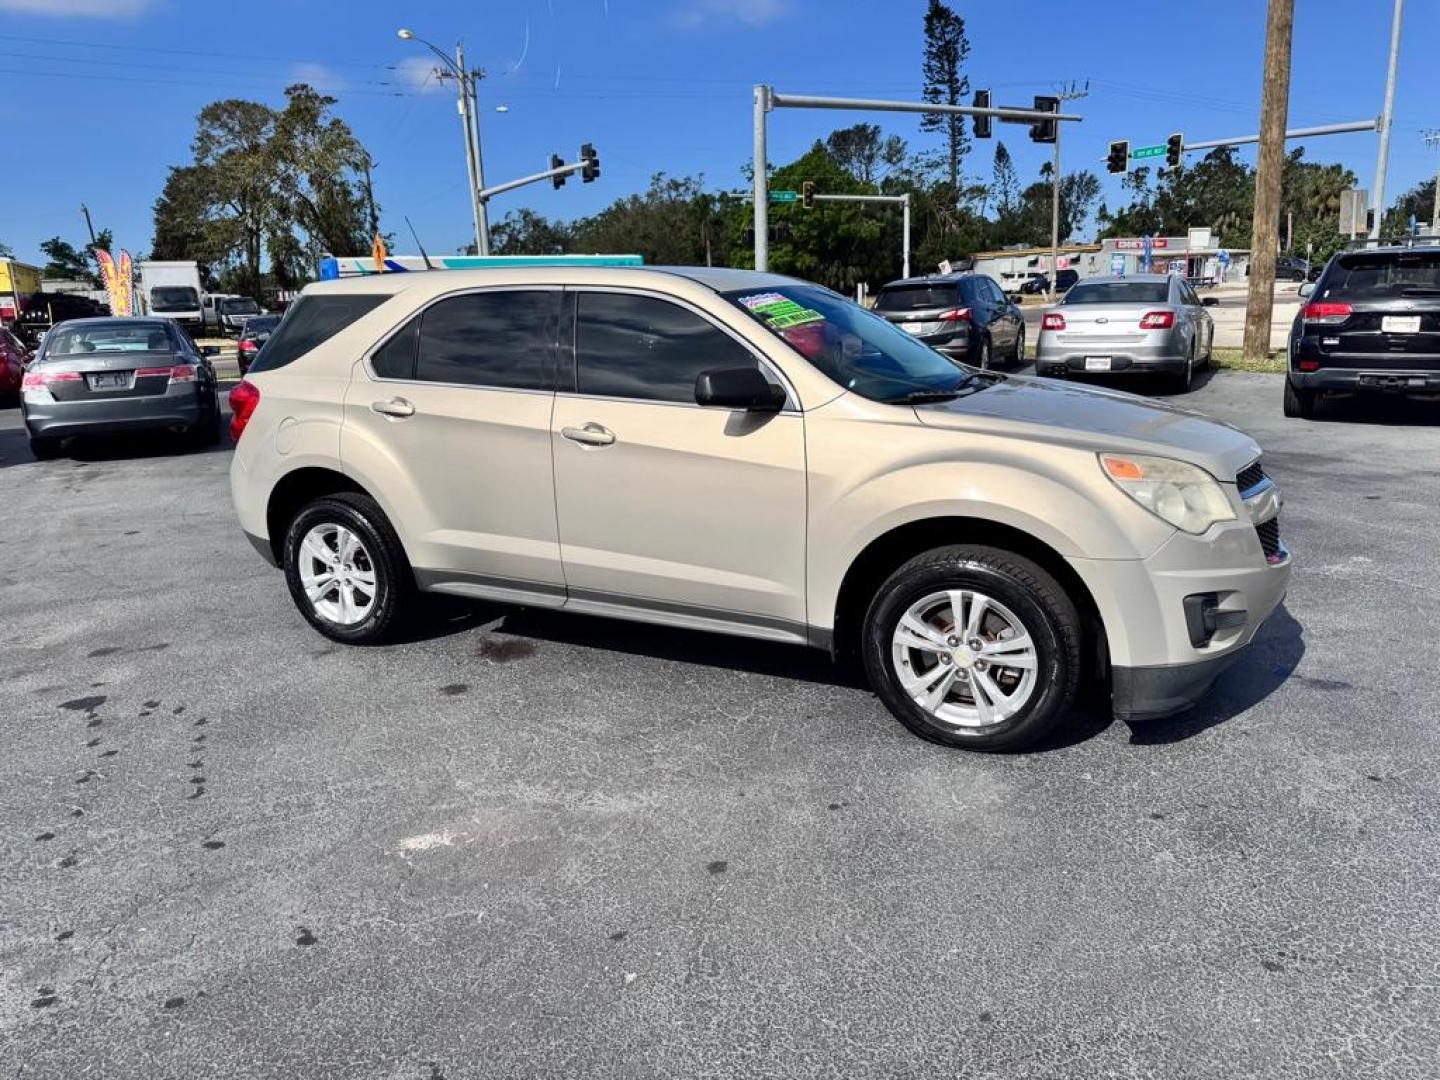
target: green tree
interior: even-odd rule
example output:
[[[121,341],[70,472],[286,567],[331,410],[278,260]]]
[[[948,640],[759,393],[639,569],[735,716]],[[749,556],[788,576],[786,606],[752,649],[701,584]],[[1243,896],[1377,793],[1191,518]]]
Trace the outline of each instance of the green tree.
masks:
[[[492,251],[498,255],[540,255],[563,254],[570,250],[573,229],[564,222],[550,220],[530,209],[526,208],[506,214],[501,221],[492,226]]]
[[[663,173],[655,173],[645,194],[619,199],[595,215],[573,223],[570,249],[577,252],[638,253],[649,263],[664,265],[704,265],[709,227],[702,200],[703,177],[669,177]]]
[[[1003,141],[997,141],[993,159],[991,193],[996,214],[1001,217],[1013,213],[1016,207],[1019,190],[1019,178],[1010,154]]]
[[[94,253],[99,249],[110,250],[113,242],[112,230],[102,229],[96,236],[95,241],[78,248],[57,236],[40,243],[40,250],[47,260],[41,271],[42,277],[66,280],[87,281],[93,289],[103,287]]]
[[[924,52],[922,64],[923,85],[921,98],[931,104],[960,105],[969,92],[970,84],[962,69],[970,51],[963,18],[940,0],[930,0],[924,19]],[[970,147],[962,115],[950,113],[927,113],[922,116],[921,131],[940,131],[945,141],[946,173],[950,189],[959,192],[962,159]]]
[[[861,123],[834,131],[826,138],[825,145],[831,156],[855,179],[868,186],[878,186],[885,175],[897,169],[904,163],[907,153],[905,141],[898,136],[883,137],[879,125]]]
[[[0,240],[0,258],[9,258],[13,257],[13,251],[7,244]]]
[[[1436,183],[1432,178],[1417,185],[1401,195],[1394,205],[1384,216],[1382,223],[1382,236],[1393,237],[1408,233],[1410,218],[1413,214],[1419,224],[1429,225],[1433,219]]]

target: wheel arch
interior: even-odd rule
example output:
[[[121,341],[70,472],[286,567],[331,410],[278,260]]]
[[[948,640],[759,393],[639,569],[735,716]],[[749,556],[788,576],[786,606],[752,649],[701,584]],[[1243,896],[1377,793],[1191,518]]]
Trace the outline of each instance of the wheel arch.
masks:
[[[291,522],[303,507],[318,498],[343,492],[362,494],[373,499],[374,495],[352,478],[336,470],[319,466],[304,466],[287,473],[273,486],[267,502],[266,515],[268,543],[278,565],[283,565],[284,556],[283,549],[284,538]]]
[[[925,518],[901,524],[875,538],[857,555],[845,572],[837,595],[831,649],[838,656],[854,656],[865,611],[878,588],[893,571],[918,554],[939,547],[957,544],[975,544],[1003,549],[1031,560],[1052,575],[1075,603],[1085,632],[1085,656],[1097,662],[1097,672],[1108,671],[1108,650],[1106,629],[1098,604],[1082,578],[1060,553],[1043,540],[1017,527],[989,519],[959,516]]]

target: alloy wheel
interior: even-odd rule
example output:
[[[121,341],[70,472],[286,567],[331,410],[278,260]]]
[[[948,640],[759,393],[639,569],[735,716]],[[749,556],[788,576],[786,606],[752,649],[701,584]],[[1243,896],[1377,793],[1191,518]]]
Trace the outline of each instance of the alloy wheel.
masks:
[[[316,614],[333,623],[344,626],[354,626],[369,616],[375,605],[377,590],[375,566],[359,535],[344,526],[334,522],[319,524],[309,530],[300,545],[298,567],[306,597]]]
[[[1022,709],[1037,690],[1038,652],[1033,638],[1016,613],[985,593],[964,589],[932,592],[909,606],[897,624],[892,637],[891,662],[899,683],[918,706],[942,724],[959,728],[984,728],[1005,722]]]

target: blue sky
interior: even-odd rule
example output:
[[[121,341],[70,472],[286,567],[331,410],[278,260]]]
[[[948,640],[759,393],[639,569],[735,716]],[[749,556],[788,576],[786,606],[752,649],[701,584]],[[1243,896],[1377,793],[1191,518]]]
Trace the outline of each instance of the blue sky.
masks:
[[[378,160],[375,183],[386,229],[405,236],[401,214],[409,214],[431,252],[453,250],[472,235],[458,122],[452,91],[436,87],[424,48],[395,36],[401,24],[447,48],[463,38],[471,61],[490,73],[482,86],[485,169],[491,182],[540,170],[553,150],[570,159],[581,142],[593,141],[601,153],[602,177],[591,185],[537,186],[496,198],[493,218],[525,205],[549,216],[580,216],[646,184],[651,173],[703,174],[710,188],[739,188],[751,147],[751,85],[766,81],[782,92],[913,98],[918,94],[924,0],[434,0],[406,5],[354,0],[0,0],[0,62],[9,159],[0,174],[0,237],[22,258],[38,258],[38,242],[54,234],[84,239],[81,202],[133,252],[151,242],[151,208],[170,165],[188,161],[196,111],[218,97],[244,97],[278,103],[288,82],[308,79],[341,99],[337,108]],[[1114,137],[1156,143],[1178,129],[1194,140],[1248,133],[1257,128],[1265,0],[954,0],[969,27],[971,85],[992,87],[998,104],[1024,103],[1062,81],[1090,80],[1090,97],[1072,106],[1086,121],[1066,131],[1066,165],[1102,169],[1106,145]],[[1391,7],[1389,0],[1298,0],[1290,126],[1364,118],[1380,112]],[[1388,188],[1392,196],[1432,174],[1440,153],[1424,146],[1421,129],[1440,125],[1440,76],[1430,43],[1440,39],[1440,2],[1413,0],[1407,5]],[[916,117],[784,110],[771,117],[771,160],[784,163],[833,128],[865,118],[924,147]],[[1312,140],[1307,157],[1346,163],[1370,188],[1377,158],[1373,133]],[[1023,128],[999,125],[1024,180],[1032,179],[1047,151],[1028,142]],[[979,142],[966,172],[988,176],[993,143]],[[1118,178],[1105,177],[1107,198],[1116,199]]]

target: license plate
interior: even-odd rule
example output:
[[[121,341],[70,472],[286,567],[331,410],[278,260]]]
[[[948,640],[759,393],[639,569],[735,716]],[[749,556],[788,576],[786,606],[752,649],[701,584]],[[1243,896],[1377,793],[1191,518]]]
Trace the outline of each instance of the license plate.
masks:
[[[1087,371],[1109,371],[1112,367],[1112,358],[1107,356],[1102,357],[1090,356],[1086,356],[1084,362],[1084,369]]]
[[[93,390],[128,389],[130,382],[130,375],[128,372],[104,373],[89,375],[89,386]]]
[[[1420,332],[1421,316],[1382,316],[1382,331],[1388,333],[1402,333],[1411,334]]]
[[[920,335],[924,328],[922,323],[902,323],[901,326],[905,331],[913,335]]]

